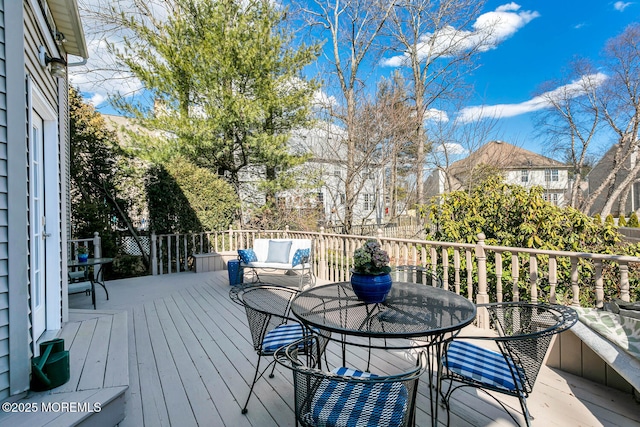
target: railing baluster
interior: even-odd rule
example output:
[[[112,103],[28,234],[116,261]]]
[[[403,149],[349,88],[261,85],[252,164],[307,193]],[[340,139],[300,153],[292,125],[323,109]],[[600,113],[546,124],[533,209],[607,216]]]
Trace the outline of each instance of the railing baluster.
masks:
[[[449,258],[448,251],[446,247],[442,247],[442,265],[443,269],[442,280],[442,285],[443,289],[448,290],[449,288],[449,282],[448,278],[449,272]]]
[[[571,257],[571,285],[573,296],[572,305],[579,306],[579,295],[580,291],[579,290],[578,279],[579,275],[578,268],[578,259],[575,257]]]
[[[597,308],[602,308],[604,304],[603,302],[604,298],[603,280],[603,276],[602,272],[603,270],[603,266],[602,261],[596,259],[595,264],[595,283],[596,305]]]
[[[473,302],[473,271],[472,254],[470,250],[466,250],[465,253],[466,259],[467,281],[467,298]]]
[[[460,252],[459,248],[455,248],[454,251],[454,285],[455,293],[459,295],[460,293],[460,288],[461,284],[460,279],[460,273],[461,265]]]
[[[628,264],[625,262],[620,262],[619,266],[620,274],[620,298],[624,301],[629,302],[630,300],[629,284],[628,269]]]
[[[496,298],[497,302],[503,302],[503,293],[502,274],[503,276],[502,253],[497,251],[495,254],[495,260],[496,282]]]
[[[531,298],[531,302],[537,303],[538,299],[538,271],[537,258],[535,254],[531,254],[529,261],[530,265],[529,266],[530,291]]]
[[[553,304],[557,303],[557,299],[556,290],[558,281],[557,278],[557,261],[556,257],[551,256],[549,259],[549,276],[550,296],[549,301]]]
[[[520,270],[518,254],[516,253],[512,253],[512,301],[516,302],[520,301],[519,284],[519,270]]]

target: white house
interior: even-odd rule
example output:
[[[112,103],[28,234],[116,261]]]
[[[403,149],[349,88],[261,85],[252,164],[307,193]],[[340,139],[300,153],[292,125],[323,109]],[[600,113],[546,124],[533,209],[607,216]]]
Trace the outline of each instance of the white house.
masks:
[[[6,0],[0,3],[0,133],[0,400],[22,393],[29,388],[31,356],[38,353],[37,341],[59,330],[67,315],[66,275],[67,207],[68,131],[68,80],[65,73],[69,54],[87,59],[87,50],[76,0]]]
[[[427,180],[425,184],[425,192],[428,196],[432,196],[465,188],[471,183],[481,178],[487,166],[503,173],[506,183],[519,185],[529,188],[535,186],[540,186],[544,188],[544,199],[560,206],[565,206],[565,197],[569,188],[569,181],[568,174],[570,166],[555,160],[532,152],[502,141],[492,141],[487,143],[467,157],[451,164],[448,168],[436,169]]]
[[[299,131],[294,134],[290,141],[291,151],[298,153],[311,153],[311,157],[303,167],[308,175],[317,182],[313,196],[323,215],[322,221],[328,225],[341,225],[345,217],[345,208],[346,204],[345,185],[347,174],[347,149],[344,139],[344,131],[321,121],[316,127]],[[364,153],[359,153],[356,157],[356,167],[357,171],[353,184],[357,198],[353,206],[353,225],[361,225],[380,224],[384,218],[384,168],[377,162]]]

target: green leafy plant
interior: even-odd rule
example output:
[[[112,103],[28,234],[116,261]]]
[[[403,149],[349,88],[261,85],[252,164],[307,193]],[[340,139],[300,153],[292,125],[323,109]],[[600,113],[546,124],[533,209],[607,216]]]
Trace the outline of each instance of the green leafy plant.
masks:
[[[640,227],[640,223],[637,215],[634,211],[630,216],[629,220],[627,224],[628,227],[632,227],[636,228]]]
[[[353,271],[362,274],[366,274],[377,275],[389,273],[391,270],[389,263],[390,259],[388,253],[382,249],[379,243],[374,239],[368,239],[362,247],[355,250],[354,253],[354,262]]]
[[[84,246],[78,246],[77,249],[77,253],[78,255],[83,254],[88,254],[89,250],[88,251],[88,247]]]

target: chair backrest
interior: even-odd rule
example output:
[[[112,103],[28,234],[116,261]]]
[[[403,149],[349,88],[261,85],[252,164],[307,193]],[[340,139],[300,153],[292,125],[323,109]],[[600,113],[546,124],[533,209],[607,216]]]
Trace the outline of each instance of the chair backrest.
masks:
[[[267,333],[278,326],[286,323],[289,318],[291,301],[298,291],[293,289],[274,285],[266,285],[262,284],[255,286],[247,286],[234,292],[231,297],[237,299],[237,302],[244,306],[251,335],[254,348],[259,351],[261,349],[264,338]]]
[[[549,348],[553,335],[562,332],[575,324],[577,317],[576,311],[568,307],[544,304],[524,303],[500,303],[481,306],[487,309],[491,322],[501,337],[496,340],[502,352],[509,360],[513,361],[515,366],[511,366],[515,378],[519,378],[524,391],[531,392],[542,364]]]
[[[301,342],[319,339],[316,337],[309,337],[278,350],[275,355],[277,362],[293,370],[294,379],[295,409],[296,420],[304,426],[335,425],[329,420],[342,419],[341,425],[409,426],[412,422],[419,377],[424,371],[424,354],[419,355],[420,365],[407,372],[391,376],[380,376],[372,375],[367,377],[345,376],[312,368],[299,358]]]

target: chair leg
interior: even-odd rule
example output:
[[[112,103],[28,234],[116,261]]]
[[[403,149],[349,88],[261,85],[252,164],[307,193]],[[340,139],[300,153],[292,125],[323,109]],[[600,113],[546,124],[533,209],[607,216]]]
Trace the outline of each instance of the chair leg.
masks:
[[[246,414],[248,411],[247,407],[255,385],[258,379],[261,357],[259,355],[258,360],[256,367],[256,370],[254,376],[250,389],[247,399],[244,406],[242,410],[242,414]]]
[[[529,412],[526,403],[526,397],[521,394],[517,397],[519,397],[520,404],[522,409],[523,417],[524,415],[526,425],[527,427],[531,427],[531,420],[533,420],[533,418]]]

